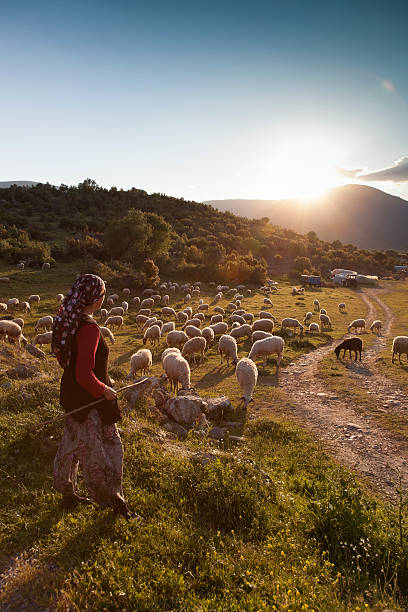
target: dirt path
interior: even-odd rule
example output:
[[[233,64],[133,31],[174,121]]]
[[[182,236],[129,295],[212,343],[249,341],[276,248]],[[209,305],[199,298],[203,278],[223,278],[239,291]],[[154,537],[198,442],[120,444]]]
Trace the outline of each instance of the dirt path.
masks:
[[[282,371],[280,387],[290,396],[294,416],[298,419],[322,441],[329,451],[338,461],[354,470],[370,482],[383,495],[395,499],[399,472],[402,476],[404,488],[408,490],[408,442],[399,438],[381,427],[375,417],[369,414],[364,414],[359,405],[338,396],[327,387],[319,376],[318,363],[333,350],[333,343],[329,344],[299,358]],[[408,416],[408,403],[405,392],[394,383],[379,375],[375,370],[375,361],[379,352],[383,350],[387,338],[391,331],[392,320],[394,316],[389,307],[380,300],[376,290],[364,289],[361,297],[369,308],[366,318],[369,322],[379,317],[383,322],[383,335],[375,339],[373,345],[364,352],[363,362],[347,364],[352,384],[357,384],[384,406],[383,410],[401,415]],[[384,311],[378,313],[374,303]]]

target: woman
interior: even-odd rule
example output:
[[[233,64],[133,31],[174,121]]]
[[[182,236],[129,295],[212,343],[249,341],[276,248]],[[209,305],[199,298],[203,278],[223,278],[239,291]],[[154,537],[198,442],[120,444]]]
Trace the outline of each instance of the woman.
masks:
[[[64,369],[60,391],[60,403],[67,413],[100,398],[104,398],[96,406],[66,417],[64,433],[54,461],[54,487],[63,494],[62,507],[71,508],[81,503],[90,504],[92,500],[79,496],[77,486],[78,465],[81,465],[85,484],[93,500],[102,507],[112,507],[115,513],[129,518],[133,516],[124,499],[122,489],[123,448],[116,423],[121,418],[115,390],[111,387],[107,369],[109,349],[92,314],[101,307],[105,296],[105,286],[103,280],[96,275],[86,274],[77,278],[73,286],[66,296],[53,323],[52,351]]]

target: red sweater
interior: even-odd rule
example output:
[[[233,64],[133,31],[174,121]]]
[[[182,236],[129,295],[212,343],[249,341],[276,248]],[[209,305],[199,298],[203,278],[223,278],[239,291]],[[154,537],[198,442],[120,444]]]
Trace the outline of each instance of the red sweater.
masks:
[[[95,356],[100,336],[99,326],[95,325],[85,325],[79,329],[76,335],[77,347],[77,359],[76,363],[75,376],[77,383],[83,387],[96,398],[100,398],[103,394],[105,389],[105,384],[100,381],[94,374],[93,369],[95,366]]]

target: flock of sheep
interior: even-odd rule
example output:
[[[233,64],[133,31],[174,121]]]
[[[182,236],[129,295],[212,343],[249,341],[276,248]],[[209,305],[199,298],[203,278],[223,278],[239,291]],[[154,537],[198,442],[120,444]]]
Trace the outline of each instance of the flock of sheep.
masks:
[[[216,342],[221,361],[225,358],[228,365],[234,365],[245,408],[252,399],[258,376],[256,361],[262,358],[265,366],[268,356],[275,355],[278,369],[285,346],[284,338],[272,333],[278,321],[269,310],[261,310],[257,317],[243,308],[242,303],[252,292],[243,285],[233,288],[211,284],[215,292],[214,297],[206,302],[201,297],[201,283],[179,285],[175,282],[162,283],[157,289],[145,289],[142,296],[133,297],[132,302],[137,311],[135,321],[143,336],[143,345],[155,346],[165,337],[167,347],[161,355],[162,367],[170,383],[171,389],[177,392],[180,384],[183,390],[190,389],[190,361],[201,363],[208,348]],[[12,343],[27,344],[27,339],[23,336],[24,321],[21,317],[13,318],[17,311],[24,313],[39,305],[41,298],[36,294],[21,302],[15,297],[0,303],[0,315],[6,313],[7,320],[0,320],[0,336]],[[115,339],[112,330],[121,329],[129,309],[130,289],[124,288],[122,305],[117,305],[120,299],[118,294],[107,295],[107,305],[111,309],[102,308],[99,312],[101,334],[113,343]],[[286,316],[281,322],[281,330],[299,331],[301,337],[307,325],[307,333],[313,333],[332,328],[331,320],[325,309],[321,307],[318,299],[313,299],[314,312],[307,312],[302,323],[297,319]],[[152,352],[147,348],[142,348],[130,357],[130,377],[148,373],[152,365]],[[32,344],[37,345],[51,344],[53,316],[47,315],[39,318],[35,326],[36,334]],[[399,336],[394,339],[392,351],[392,363],[395,355],[408,354],[408,336]],[[338,357],[341,349],[355,352],[361,354],[362,344],[359,338],[344,340],[335,350]],[[241,338],[248,338],[252,345],[247,357],[239,359],[237,341]],[[278,290],[276,282],[260,289],[264,294],[264,305],[273,308],[270,293]],[[366,319],[355,319],[348,325],[347,332],[365,331]],[[183,309],[176,312],[169,304],[178,292],[185,305]],[[376,319],[369,328],[374,333],[381,334],[382,322]],[[231,299],[225,309],[218,302],[227,296]],[[311,321],[314,313],[318,313],[320,324]],[[338,303],[338,311],[345,312],[345,303]],[[302,289],[292,288],[292,296],[301,293]],[[58,293],[56,301],[60,304],[65,296]],[[152,308],[160,309],[160,315],[153,315]],[[188,304],[196,302],[194,309]]]

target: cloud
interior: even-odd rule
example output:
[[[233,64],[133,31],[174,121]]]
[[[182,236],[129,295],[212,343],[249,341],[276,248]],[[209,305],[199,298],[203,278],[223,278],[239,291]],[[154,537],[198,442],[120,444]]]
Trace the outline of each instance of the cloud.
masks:
[[[364,171],[361,169],[348,169],[340,167],[336,167],[337,172],[344,177],[354,179],[359,174]]]
[[[408,155],[399,159],[391,166],[363,174],[359,174],[356,178],[363,181],[383,181],[404,182],[408,182]]]

